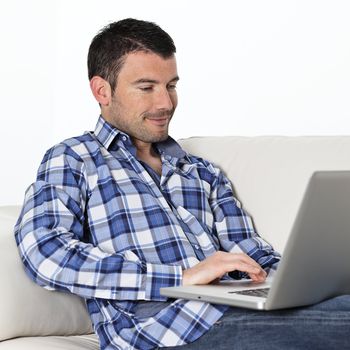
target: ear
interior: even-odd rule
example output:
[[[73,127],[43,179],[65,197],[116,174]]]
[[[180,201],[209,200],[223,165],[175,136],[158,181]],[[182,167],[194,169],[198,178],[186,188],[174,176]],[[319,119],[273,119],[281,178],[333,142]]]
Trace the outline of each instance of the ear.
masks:
[[[108,106],[111,100],[111,88],[109,83],[104,79],[99,76],[94,76],[90,81],[90,87],[93,94],[95,98],[99,103],[102,106]]]

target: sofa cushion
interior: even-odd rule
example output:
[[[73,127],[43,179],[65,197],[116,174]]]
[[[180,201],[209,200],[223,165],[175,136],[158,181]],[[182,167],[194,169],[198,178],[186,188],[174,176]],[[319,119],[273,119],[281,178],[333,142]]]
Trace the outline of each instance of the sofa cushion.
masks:
[[[26,337],[5,341],[0,344],[0,350],[99,350],[99,344],[97,336],[94,334],[89,335],[75,336],[70,336],[66,337],[60,336],[36,337]]]
[[[71,294],[66,293],[49,291],[37,285],[28,278],[24,271],[21,260],[18,253],[13,232],[13,228],[19,215],[20,207],[12,206],[0,207],[0,274],[2,278],[0,293],[0,341],[16,337],[25,336],[70,335],[88,334],[92,332],[91,322],[86,307],[84,300]]]

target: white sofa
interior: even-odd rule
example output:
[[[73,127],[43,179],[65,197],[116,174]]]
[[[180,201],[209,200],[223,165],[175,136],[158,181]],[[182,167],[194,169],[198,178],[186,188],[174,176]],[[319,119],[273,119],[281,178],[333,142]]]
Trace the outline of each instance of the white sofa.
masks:
[[[212,161],[223,169],[233,183],[236,194],[243,206],[252,216],[258,232],[274,245],[276,250],[283,252],[284,247],[308,180],[314,170],[350,170],[350,136],[324,137],[197,137],[181,140],[183,147],[190,152]],[[47,291],[34,284],[24,273],[13,236],[13,227],[20,210],[19,206],[0,207],[0,265],[1,285],[0,308],[0,350],[20,349],[25,350],[78,349],[99,349],[98,341],[92,330],[83,299],[64,293]]]

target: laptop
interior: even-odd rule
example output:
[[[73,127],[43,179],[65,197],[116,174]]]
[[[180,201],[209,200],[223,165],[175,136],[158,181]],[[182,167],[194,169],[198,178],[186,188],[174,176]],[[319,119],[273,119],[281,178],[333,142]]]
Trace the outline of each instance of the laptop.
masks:
[[[344,294],[350,294],[350,171],[316,171],[311,177],[309,181],[287,242],[285,250],[276,272],[263,283],[257,283],[250,280],[230,281],[222,281],[216,284],[171,287],[161,288],[160,292],[164,296],[194,300],[199,300],[217,304],[222,304],[259,310],[271,310],[289,308],[315,304],[325,299]]]

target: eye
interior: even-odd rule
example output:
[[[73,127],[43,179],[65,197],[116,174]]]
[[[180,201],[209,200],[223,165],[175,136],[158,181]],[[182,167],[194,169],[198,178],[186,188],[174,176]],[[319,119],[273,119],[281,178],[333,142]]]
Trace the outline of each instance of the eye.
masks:
[[[140,90],[145,92],[149,92],[153,90],[153,86],[142,86],[138,88],[140,89]]]
[[[176,90],[176,86],[177,88],[176,84],[171,84],[169,85],[168,86],[168,90]]]

